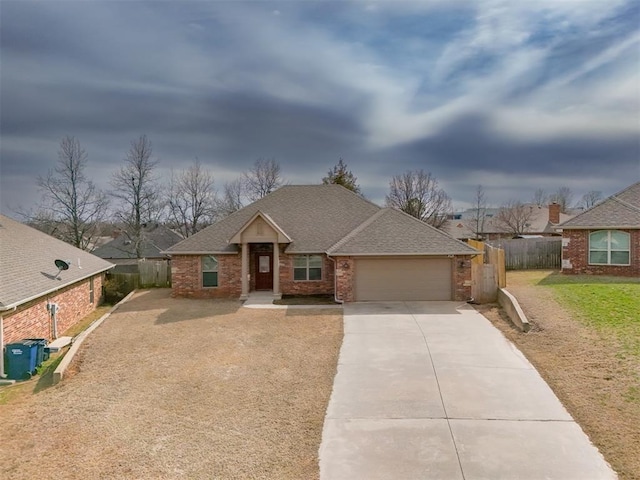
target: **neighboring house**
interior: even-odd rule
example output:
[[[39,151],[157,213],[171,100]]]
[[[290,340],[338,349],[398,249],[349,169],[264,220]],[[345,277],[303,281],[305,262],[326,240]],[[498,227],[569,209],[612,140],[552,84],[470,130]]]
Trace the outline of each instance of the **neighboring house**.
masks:
[[[455,238],[462,240],[470,239],[493,240],[513,238],[517,236],[498,219],[499,209],[486,209],[486,215],[478,230],[475,215],[475,210],[471,209],[451,215],[447,223],[443,226],[443,230]],[[529,209],[530,214],[526,224],[525,232],[517,237],[540,236],[544,237],[558,235],[557,226],[562,222],[566,221],[576,215],[572,212],[568,214],[561,213],[559,204],[553,203],[546,206],[541,206],[534,204],[526,204],[525,207]]]
[[[562,259],[562,272],[570,274],[596,274],[622,276],[640,276],[640,181],[617,193],[573,218],[561,224],[563,240]]]
[[[275,297],[285,294],[334,294],[339,301],[394,300],[467,300],[471,295],[471,258],[480,252],[419,220],[394,209],[382,208],[339,185],[313,185],[309,186],[285,186],[166,250],[172,256],[172,286],[174,295],[183,297],[244,298],[253,290],[272,291]]]
[[[114,265],[89,253],[3,215],[0,215],[0,308],[0,342],[2,346],[26,338],[45,338],[51,340],[69,328],[95,309],[102,299],[102,288],[105,272]],[[59,271],[55,260],[62,260],[70,265],[68,269]],[[0,354],[0,367],[4,366]]]
[[[134,273],[138,272],[138,260],[136,250],[135,240],[128,235],[126,231],[118,230],[114,231],[112,240],[95,249],[92,253],[101,258],[108,260],[116,265],[115,272],[128,273]],[[145,226],[143,230],[141,255],[145,260],[161,260],[165,261],[169,258],[162,252],[183,239],[183,237],[165,226],[156,223],[152,223]]]

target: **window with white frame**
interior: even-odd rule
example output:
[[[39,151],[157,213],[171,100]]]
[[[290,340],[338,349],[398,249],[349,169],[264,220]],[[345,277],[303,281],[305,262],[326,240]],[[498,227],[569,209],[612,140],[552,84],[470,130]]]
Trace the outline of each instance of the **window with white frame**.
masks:
[[[218,287],[218,262],[215,256],[208,255],[202,257],[202,287]]]
[[[321,255],[299,255],[294,257],[294,280],[300,281],[311,280],[322,280],[322,266],[323,260]]]
[[[589,264],[600,265],[630,265],[630,234],[625,232],[613,230],[604,230],[590,233],[589,238]]]

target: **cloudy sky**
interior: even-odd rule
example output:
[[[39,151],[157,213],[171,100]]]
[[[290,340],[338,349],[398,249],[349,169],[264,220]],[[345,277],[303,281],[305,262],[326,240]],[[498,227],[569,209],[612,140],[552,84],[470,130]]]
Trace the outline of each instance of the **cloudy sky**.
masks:
[[[276,158],[290,183],[318,183],[341,156],[356,175],[367,198],[382,204],[391,176],[413,168],[432,172],[458,208],[471,204],[477,184],[484,186],[488,201],[496,206],[513,199],[529,201],[538,187],[550,192],[567,185],[577,197],[592,189],[609,195],[640,179],[640,3],[636,0],[595,0],[477,1],[431,0],[418,2],[376,1],[57,1],[1,0],[0,9],[1,212],[30,207],[39,199],[35,178],[54,166],[61,137],[75,135],[89,154],[89,176],[105,190],[133,140],[143,133],[151,139],[162,174],[187,167],[196,157],[212,169],[219,185],[236,177],[259,157]]]

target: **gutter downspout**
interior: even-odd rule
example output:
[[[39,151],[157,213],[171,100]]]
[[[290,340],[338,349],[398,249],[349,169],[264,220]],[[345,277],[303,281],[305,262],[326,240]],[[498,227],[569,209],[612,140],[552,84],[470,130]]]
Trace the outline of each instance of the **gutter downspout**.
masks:
[[[3,321],[3,317],[4,316],[0,315],[0,379],[5,379],[6,375],[4,371],[4,348]]]
[[[0,314],[0,379],[6,379],[7,377],[5,372],[4,357],[4,333],[3,316],[4,315]],[[16,311],[17,307],[13,307],[12,311]]]
[[[343,304],[343,300],[338,299],[337,296],[337,274],[336,276],[337,270],[337,261],[329,255],[327,253],[327,258],[328,258],[333,261],[334,265],[334,300],[336,303]]]

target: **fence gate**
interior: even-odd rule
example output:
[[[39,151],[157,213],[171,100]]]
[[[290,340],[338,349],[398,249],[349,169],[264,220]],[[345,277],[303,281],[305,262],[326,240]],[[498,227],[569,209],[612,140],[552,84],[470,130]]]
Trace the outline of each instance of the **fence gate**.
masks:
[[[139,280],[140,287],[170,287],[170,271],[168,262],[164,261],[160,261],[138,260]]]

